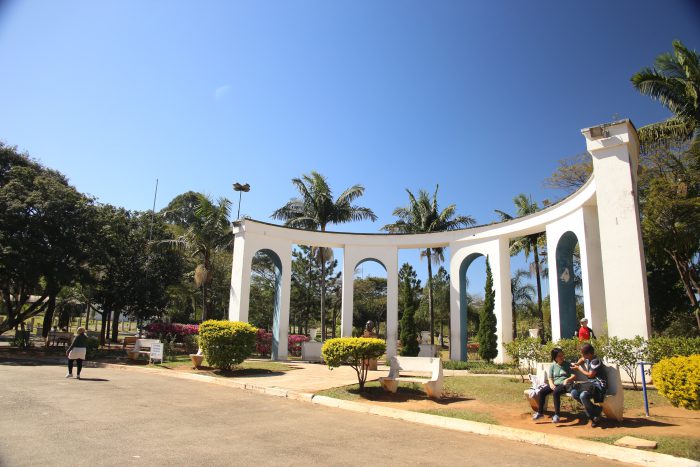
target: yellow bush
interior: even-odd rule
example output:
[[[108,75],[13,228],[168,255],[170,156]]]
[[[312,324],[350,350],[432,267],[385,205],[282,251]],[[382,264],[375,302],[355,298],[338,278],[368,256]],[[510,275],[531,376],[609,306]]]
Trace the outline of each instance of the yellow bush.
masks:
[[[660,393],[670,401],[673,406],[694,410],[700,410],[700,355],[692,355],[687,357],[681,356],[661,360],[653,366],[652,371],[653,380]]]

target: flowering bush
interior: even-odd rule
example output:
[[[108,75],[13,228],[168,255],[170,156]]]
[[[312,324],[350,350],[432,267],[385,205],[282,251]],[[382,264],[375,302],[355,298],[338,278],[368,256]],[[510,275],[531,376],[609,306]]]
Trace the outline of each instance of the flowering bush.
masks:
[[[288,349],[289,355],[300,357],[301,355],[302,343],[310,340],[309,336],[292,334],[288,336]]]
[[[692,355],[690,356],[680,356],[662,360],[652,367],[652,372],[653,380],[660,393],[670,401],[675,407],[682,407],[692,410],[700,410],[700,355]]]
[[[348,365],[355,370],[357,374],[360,391],[363,392],[369,366],[366,361],[379,358],[383,355],[386,350],[386,341],[374,338],[356,338],[346,337],[344,338],[335,338],[327,340],[322,347],[322,353],[324,360],[330,369],[344,365]]]
[[[185,336],[195,335],[199,333],[199,325],[182,324],[174,323],[163,323],[153,322],[144,327],[148,338],[157,338],[168,342],[175,341],[181,342]]]
[[[200,345],[208,362],[215,367],[225,370],[229,370],[234,366],[239,364],[251,355],[255,347],[257,329],[248,323],[227,321],[207,320],[200,325]]]
[[[256,352],[261,355],[270,355],[272,350],[272,333],[262,329],[258,329],[256,336]],[[288,353],[292,356],[301,356],[301,347],[303,342],[309,341],[310,337],[303,335],[292,334],[288,336]]]

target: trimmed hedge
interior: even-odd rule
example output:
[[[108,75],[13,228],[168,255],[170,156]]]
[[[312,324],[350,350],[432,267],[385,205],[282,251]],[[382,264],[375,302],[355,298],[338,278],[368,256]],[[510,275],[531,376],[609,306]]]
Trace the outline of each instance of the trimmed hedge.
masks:
[[[248,323],[227,321],[209,320],[202,323],[199,327],[199,344],[208,362],[215,367],[225,370],[229,370],[234,366],[239,364],[251,355],[255,349],[257,329]]]
[[[364,387],[367,376],[368,366],[369,368],[368,360],[380,358],[386,350],[386,341],[377,338],[346,337],[342,338],[336,338],[327,340],[322,347],[322,353],[324,360],[330,369],[344,365],[348,365],[354,369],[357,374],[360,391],[364,392]]]
[[[660,394],[667,398],[673,406],[694,410],[700,410],[700,355],[693,355],[691,356],[680,356],[662,360],[652,367],[652,375],[654,383],[658,389]]]

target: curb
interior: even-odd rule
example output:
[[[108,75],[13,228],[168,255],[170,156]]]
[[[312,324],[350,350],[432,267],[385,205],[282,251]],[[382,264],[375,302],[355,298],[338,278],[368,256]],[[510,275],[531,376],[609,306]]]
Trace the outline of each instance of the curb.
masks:
[[[410,411],[346,400],[276,387],[269,387],[233,381],[206,375],[173,372],[170,370],[97,362],[87,367],[117,369],[128,371],[140,371],[194,381],[209,383],[251,391],[262,394],[360,413],[364,413],[439,428],[481,435],[492,436],[503,439],[548,447],[560,450],[579,453],[642,466],[655,465],[670,465],[688,467],[700,467],[700,462],[664,454],[611,445],[583,439],[579,439],[515,428]],[[19,361],[57,363],[64,364],[66,359],[41,360],[20,358],[9,358],[5,361]]]

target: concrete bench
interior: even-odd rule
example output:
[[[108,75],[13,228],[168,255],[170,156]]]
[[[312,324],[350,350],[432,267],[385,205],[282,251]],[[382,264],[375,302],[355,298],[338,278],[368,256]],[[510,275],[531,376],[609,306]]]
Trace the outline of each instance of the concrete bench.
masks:
[[[621,375],[618,368],[606,366],[607,378],[608,385],[605,398],[602,403],[596,403],[602,408],[603,412],[607,418],[619,421],[623,421],[624,401],[624,391],[622,387]],[[530,375],[530,378],[534,385],[547,384],[547,374],[551,363],[537,363],[537,375]],[[529,397],[529,393],[530,389],[526,389],[524,393],[533,411],[537,411],[537,396],[533,397]],[[577,377],[576,381],[585,381],[588,379],[580,373],[573,370]],[[543,410],[546,410],[549,396],[546,397]],[[571,398],[571,394],[566,393],[565,396]]]
[[[160,341],[156,339],[136,339],[133,349],[129,350],[126,350],[127,354],[130,359],[135,360],[141,355],[147,355],[150,361],[150,358],[151,353],[150,350],[151,345],[155,343],[160,343]]]
[[[399,382],[409,382],[422,384],[425,391],[430,398],[440,398],[442,394],[443,382],[444,379],[441,358],[419,357],[409,357],[395,356],[390,358],[390,370],[388,376],[379,378],[379,381],[384,390],[394,393],[397,391]],[[412,376],[406,376],[405,373],[430,373],[430,378],[423,378]]]

